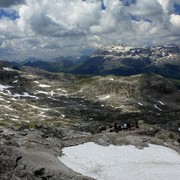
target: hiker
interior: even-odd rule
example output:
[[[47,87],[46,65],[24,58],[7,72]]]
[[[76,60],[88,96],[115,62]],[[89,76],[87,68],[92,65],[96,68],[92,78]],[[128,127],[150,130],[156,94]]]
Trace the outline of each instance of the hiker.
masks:
[[[125,122],[122,129],[125,130],[123,131],[127,130],[127,124]]]
[[[138,123],[137,119],[136,121],[135,119],[135,128],[139,128]]]
[[[131,124],[129,123],[127,123],[127,130],[130,131],[131,131]]]
[[[120,128],[119,124],[115,122],[114,124],[110,126],[110,132],[118,132]]]
[[[118,124],[116,123],[114,123],[114,130],[118,130],[117,126],[118,128]]]
[[[120,131],[122,130],[121,126],[118,122],[117,126],[117,130]]]

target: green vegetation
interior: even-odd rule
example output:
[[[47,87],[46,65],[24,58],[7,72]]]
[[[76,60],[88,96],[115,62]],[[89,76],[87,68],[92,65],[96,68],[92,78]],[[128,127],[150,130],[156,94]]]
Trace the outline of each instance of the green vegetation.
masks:
[[[78,81],[79,86],[80,85],[89,84],[95,81],[94,80],[92,77],[93,76],[86,76],[88,77],[82,77],[84,78],[80,79],[80,81]]]
[[[167,78],[167,79],[173,83],[174,85],[175,83],[175,85],[179,90],[180,88],[180,80],[179,79]]]
[[[0,121],[0,127],[9,127],[7,126],[19,127],[20,126],[20,122],[14,121],[13,121],[9,118],[8,117],[4,118],[4,119]]]

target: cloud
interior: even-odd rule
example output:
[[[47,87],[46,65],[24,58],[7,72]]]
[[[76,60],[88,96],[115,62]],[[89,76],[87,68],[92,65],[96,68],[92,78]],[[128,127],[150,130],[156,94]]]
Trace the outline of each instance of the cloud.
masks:
[[[35,0],[26,0],[26,4],[24,1],[0,1],[1,6],[7,7],[11,5],[20,4],[12,7],[18,13],[19,17],[15,19],[11,19],[7,17],[0,19],[0,38],[1,46],[4,44],[3,48],[4,52],[6,48],[11,50],[12,57],[8,53],[8,58],[14,58],[22,59],[30,56],[34,56],[40,58],[49,58],[64,55],[76,54],[105,46],[110,44],[119,43],[123,43],[135,46],[140,46],[158,44],[165,44],[178,42],[180,34],[179,33],[179,15],[174,12],[174,4],[180,4],[180,0],[108,0],[43,0],[39,1]],[[6,3],[6,5],[1,4]],[[11,8],[6,8],[7,10]]]
[[[7,7],[5,8],[12,6],[22,4],[26,3],[25,2],[25,0],[1,0],[0,3],[0,7]]]
[[[172,25],[172,31],[174,35],[179,36],[180,36],[180,15],[171,14],[173,15],[170,16],[170,21]]]

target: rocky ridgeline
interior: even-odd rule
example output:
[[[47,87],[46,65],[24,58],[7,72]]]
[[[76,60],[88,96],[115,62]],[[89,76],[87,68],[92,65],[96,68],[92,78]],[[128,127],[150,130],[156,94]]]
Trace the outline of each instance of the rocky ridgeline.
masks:
[[[142,48],[136,47],[132,47],[121,44],[117,44],[117,45],[110,46],[97,50],[94,54],[94,56],[106,55],[110,55],[126,57],[136,57],[134,58],[143,57],[148,57],[152,59],[156,59],[164,57],[168,57],[174,55],[179,55],[180,53],[180,47],[177,45],[162,46],[146,47],[140,47]]]
[[[126,75],[133,75],[141,73],[154,73],[162,75],[166,77],[175,78],[180,79],[180,47],[177,45],[162,46],[148,47],[136,48],[127,46],[120,44],[110,46],[100,49],[95,52],[93,56],[83,64],[73,71],[80,74],[103,74]]]

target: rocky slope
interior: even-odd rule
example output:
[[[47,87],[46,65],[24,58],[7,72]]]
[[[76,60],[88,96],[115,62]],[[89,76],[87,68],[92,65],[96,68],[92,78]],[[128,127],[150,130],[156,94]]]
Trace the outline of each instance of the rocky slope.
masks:
[[[132,75],[142,73],[147,73],[151,72],[156,73],[162,75],[166,77],[176,78],[180,79],[180,47],[176,45],[162,46],[148,47],[136,48],[127,46],[120,44],[110,46],[97,50],[91,58],[76,69],[75,68],[74,73],[85,74],[103,74],[126,75]]]
[[[137,146],[146,146],[149,142],[168,146],[179,152],[179,140],[178,123],[180,123],[180,91],[170,82],[166,80],[161,76],[152,74],[146,75],[139,75],[127,77],[105,76],[87,77],[70,75],[61,73],[57,74],[29,67],[24,67],[19,70],[17,68],[13,69],[7,66],[2,65],[0,72],[0,179],[91,179],[82,176],[70,170],[59,161],[57,157],[61,155],[61,149],[66,146],[69,146],[91,141],[104,145],[113,144],[134,144]],[[140,128],[130,132],[109,133],[109,125],[115,122],[123,123],[128,122],[134,122],[142,120],[146,123],[139,124]]]
[[[20,70],[16,70],[5,67],[0,72],[0,92],[1,96],[0,107],[0,117],[1,119],[0,123],[5,125],[10,123],[18,125],[21,122],[27,122],[32,124],[38,121],[51,124],[66,125],[73,125],[75,126],[81,122],[88,123],[92,121],[103,122],[113,121],[117,119],[127,120],[128,116],[130,120],[134,116],[138,118],[145,116],[144,119],[151,123],[156,123],[156,120],[149,120],[148,117],[152,116],[157,117],[157,122],[164,125],[173,118],[174,124],[171,128],[173,129],[177,127],[178,119],[174,119],[178,115],[180,107],[180,91],[170,82],[165,79],[161,76],[152,74],[146,75],[139,75],[127,77],[104,76],[88,77],[77,76],[65,74],[54,74],[38,69],[25,67]],[[172,112],[176,113],[168,118],[168,114],[173,114]],[[161,120],[166,122],[161,123]]]
[[[134,145],[139,148],[147,147],[149,143],[165,146],[173,149],[180,153],[179,144],[180,146],[180,140],[178,134],[163,130],[155,126],[150,126],[144,123],[139,125],[139,129],[133,131],[114,133],[110,133],[106,131],[93,135],[89,133],[81,131],[76,131],[69,128],[57,128],[50,126],[35,125],[35,128],[30,128],[26,125],[22,126],[18,129],[10,128],[2,130],[0,132],[0,179],[4,180],[15,179],[20,179],[24,180],[28,179],[37,180],[41,179],[50,180],[71,179],[76,180],[89,180],[92,178],[85,177],[79,174],[74,172],[65,166],[58,158],[61,154],[62,148],[65,147],[72,146],[88,142],[94,142],[101,145],[106,146],[111,144],[118,145]]]

